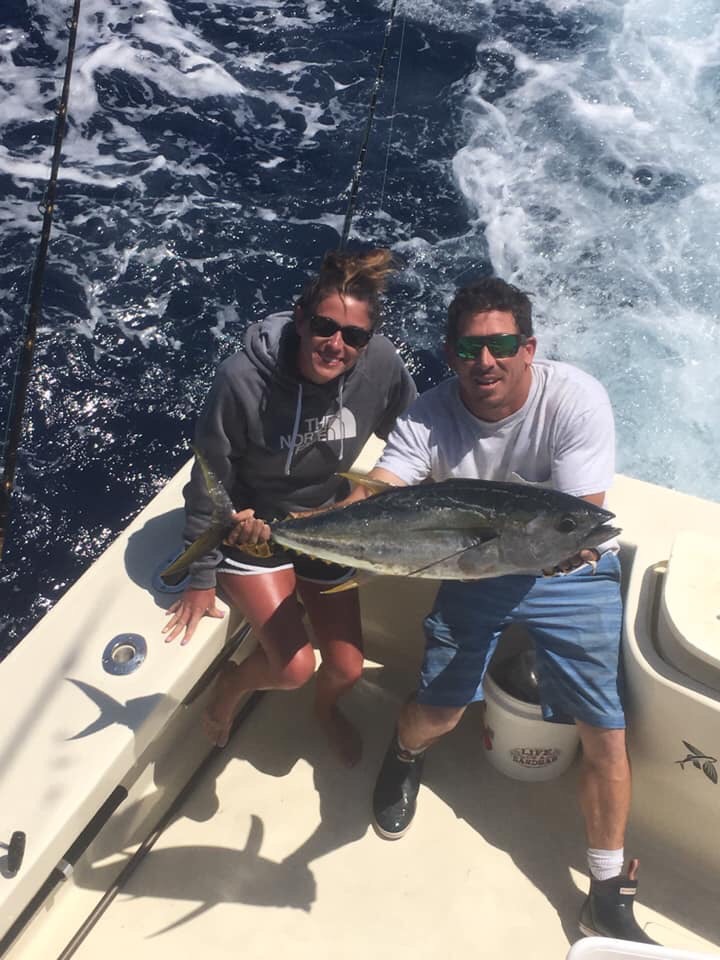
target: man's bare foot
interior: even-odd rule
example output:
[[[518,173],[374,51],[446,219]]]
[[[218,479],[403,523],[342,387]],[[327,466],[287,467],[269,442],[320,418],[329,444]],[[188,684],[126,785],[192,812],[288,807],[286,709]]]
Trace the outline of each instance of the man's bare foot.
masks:
[[[356,728],[337,707],[332,707],[329,713],[317,711],[316,715],[324,730],[331,748],[343,765],[349,768],[353,767],[360,761],[362,754],[362,740]]]
[[[227,744],[230,734],[233,722],[237,714],[244,690],[237,685],[237,665],[233,663],[228,663],[223,666],[216,679],[212,698],[202,717],[202,723],[206,735],[213,744],[221,748]]]

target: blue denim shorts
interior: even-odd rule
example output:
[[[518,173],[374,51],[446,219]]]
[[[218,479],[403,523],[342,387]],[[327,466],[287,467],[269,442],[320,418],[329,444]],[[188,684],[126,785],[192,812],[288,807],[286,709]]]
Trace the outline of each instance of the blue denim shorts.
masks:
[[[535,640],[537,672],[544,719],[559,722],[572,722],[576,719],[598,727],[621,730],[625,725],[620,676],[620,643],[622,620],[619,559],[609,551],[594,565],[588,563],[566,574],[549,577],[509,576],[473,581],[444,581],[440,587],[432,613],[425,619],[426,647],[417,701],[432,706],[458,707],[483,699],[483,678],[502,631],[511,623],[523,624]]]

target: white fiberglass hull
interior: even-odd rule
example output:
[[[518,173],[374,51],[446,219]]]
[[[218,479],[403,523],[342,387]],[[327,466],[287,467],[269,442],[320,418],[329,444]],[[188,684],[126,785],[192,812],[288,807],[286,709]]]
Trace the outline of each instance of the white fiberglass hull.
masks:
[[[170,826],[93,927],[72,946],[77,957],[164,956],[265,957],[283,950],[344,956],[459,955],[563,957],[576,933],[575,921],[585,884],[582,825],[575,799],[576,768],[548,784],[519,784],[496,773],[481,754],[479,712],[470,710],[458,731],[438,746],[430,758],[416,823],[400,844],[385,844],[369,828],[372,783],[401,700],[412,690],[422,647],[421,621],[436,588],[433,583],[380,578],[361,588],[368,662],[365,677],[349,697],[348,707],[365,738],[362,765],[349,773],[336,768],[311,720],[310,691],[267,695],[223,752],[214,757]],[[22,829],[28,842],[17,876],[0,875],[0,933],[10,958],[57,958],[101,901],[208,751],[198,719],[217,659],[242,632],[237,617],[205,621],[189,646],[165,645],[159,631],[171,597],[154,592],[151,581],[179,537],[182,471],[0,667],[0,684],[5,720],[0,736],[0,843]],[[682,764],[688,742],[709,759],[720,757],[720,691],[668,664],[659,650],[665,568],[679,533],[690,530],[720,544],[720,506],[625,478],[619,478],[610,503],[623,528],[622,555],[627,596],[624,644],[635,786],[628,852],[643,859],[638,914],[656,940],[688,948],[720,948],[720,923],[714,905],[720,865],[720,786],[712,780],[710,760]],[[105,672],[101,658],[109,640],[122,633],[144,636],[148,656],[133,674],[114,676]],[[699,598],[711,591],[714,571],[704,564],[689,577]],[[673,630],[697,631],[696,619],[674,605]],[[56,869],[68,852],[77,859],[73,875]],[[85,828],[106,804],[107,820]],[[255,643],[252,635],[244,637],[240,655]],[[45,883],[49,896],[30,906]]]

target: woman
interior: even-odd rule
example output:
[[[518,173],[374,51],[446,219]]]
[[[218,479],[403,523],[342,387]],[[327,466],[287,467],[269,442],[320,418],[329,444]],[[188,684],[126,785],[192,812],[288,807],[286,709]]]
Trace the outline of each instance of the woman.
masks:
[[[390,251],[375,250],[365,254],[331,253],[325,256],[318,276],[305,287],[291,314],[276,314],[248,328],[244,351],[231,356],[220,367],[197,426],[195,443],[225,486],[239,511],[226,545],[191,566],[189,583],[180,600],[168,609],[173,616],[164,629],[168,643],[183,633],[182,644],[189,641],[202,615],[223,616],[215,604],[216,584],[230,603],[240,609],[259,637],[259,648],[240,665],[229,663],[217,679],[214,697],[205,715],[206,731],[215,744],[224,745],[244,692],[259,689],[295,689],[314,674],[315,660],[296,597],[297,589],[312,626],[323,659],[316,681],[315,713],[342,762],[352,767],[361,755],[360,735],[337,707],[338,697],[351,688],[362,672],[363,653],[357,588],[324,596],[322,592],[352,576],[352,570],[276,550],[266,559],[247,551],[247,545],[269,538],[268,522],[294,513],[326,508],[345,498],[349,485],[336,474],[349,468],[372,433],[386,438],[395,420],[416,397],[415,385],[390,341],[376,334],[380,321],[380,295],[393,268]],[[186,490],[186,538],[193,541],[209,525],[212,506],[197,462]]]

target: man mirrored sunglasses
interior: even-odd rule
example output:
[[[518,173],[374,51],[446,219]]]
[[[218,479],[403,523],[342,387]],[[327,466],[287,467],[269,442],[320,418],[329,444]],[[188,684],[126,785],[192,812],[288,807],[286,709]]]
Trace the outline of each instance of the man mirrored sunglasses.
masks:
[[[353,325],[342,326],[332,318],[319,315],[311,315],[309,322],[309,326],[313,335],[323,338],[329,338],[333,336],[339,331],[345,344],[355,349],[366,347],[372,337],[374,331]]]
[[[454,348],[455,353],[460,359],[473,360],[479,357],[484,347],[487,347],[491,355],[496,358],[505,358],[515,356],[518,352],[520,346],[527,342],[527,337],[522,334],[501,333],[484,336],[464,336],[457,339]]]

